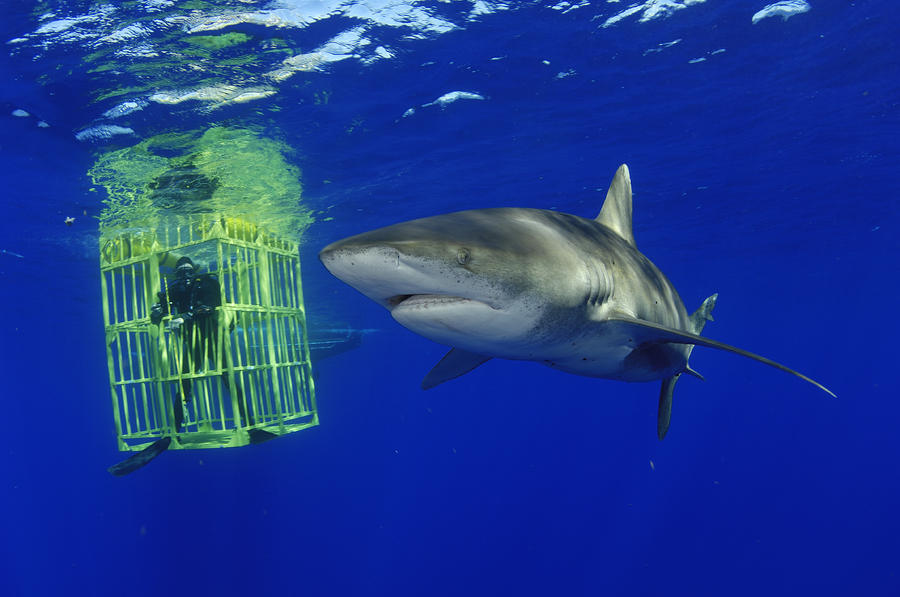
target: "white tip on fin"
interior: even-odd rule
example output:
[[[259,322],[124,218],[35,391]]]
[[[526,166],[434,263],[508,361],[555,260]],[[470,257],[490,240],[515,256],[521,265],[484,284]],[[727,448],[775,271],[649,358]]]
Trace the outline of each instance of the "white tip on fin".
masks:
[[[632,223],[632,188],[629,170],[626,164],[622,164],[618,169],[611,183],[604,203],[596,221],[613,230],[631,245],[636,246],[633,234]]]

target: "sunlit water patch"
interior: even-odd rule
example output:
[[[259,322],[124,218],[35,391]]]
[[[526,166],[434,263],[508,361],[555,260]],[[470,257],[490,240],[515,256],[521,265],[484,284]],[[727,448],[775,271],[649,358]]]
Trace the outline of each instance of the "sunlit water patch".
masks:
[[[36,28],[6,41],[12,53],[51,63],[63,56],[78,56],[69,73],[46,73],[45,84],[64,76],[69,80],[85,79],[93,95],[85,101],[99,106],[100,110],[86,110],[82,130],[120,120],[117,125],[133,129],[139,137],[161,132],[142,130],[128,119],[151,106],[204,112],[276,98],[287,81],[295,84],[298,77],[325,77],[333,66],[346,60],[364,66],[401,58],[421,42],[434,39],[505,12],[537,7],[554,16],[577,11],[602,29],[633,17],[639,22],[655,21],[702,3],[706,0],[649,0],[636,4],[572,2],[514,3],[483,0],[421,2],[322,0],[283,0],[268,3],[243,0],[179,3],[167,0],[145,0],[129,3],[95,3],[85,10],[76,10],[73,2],[45,3],[35,16]],[[110,138],[102,133],[113,129],[97,129],[101,134],[82,133],[78,139],[97,142]]]
[[[302,190],[299,170],[288,162],[285,156],[286,148],[249,130],[215,126],[208,130],[156,136],[129,147],[101,154],[89,173],[95,183],[102,186],[107,192],[106,206],[101,215],[101,225],[105,231],[154,228],[169,221],[179,221],[189,216],[227,214],[258,224],[282,237],[299,240],[312,220],[311,214],[300,204]]]

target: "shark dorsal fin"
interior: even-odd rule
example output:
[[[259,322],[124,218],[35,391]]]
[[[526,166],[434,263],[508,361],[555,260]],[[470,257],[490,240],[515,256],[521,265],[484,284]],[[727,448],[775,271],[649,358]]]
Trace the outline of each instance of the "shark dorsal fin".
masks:
[[[610,185],[605,201],[599,214],[596,218],[597,222],[606,226],[614,231],[631,245],[636,247],[632,229],[632,190],[629,170],[626,164],[622,164],[618,169]]]

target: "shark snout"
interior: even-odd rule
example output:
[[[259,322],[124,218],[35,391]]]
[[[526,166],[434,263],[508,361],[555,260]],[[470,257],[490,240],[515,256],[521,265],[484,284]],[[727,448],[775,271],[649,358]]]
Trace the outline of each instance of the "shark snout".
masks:
[[[413,272],[407,267],[403,267],[401,261],[401,253],[393,247],[382,245],[361,245],[340,241],[327,246],[319,252],[319,258],[331,274],[383,306],[390,309],[392,298],[402,294],[412,294],[416,292],[419,285]]]
[[[340,279],[344,279],[342,273],[367,270],[371,272],[387,269],[397,269],[400,265],[400,253],[395,249],[387,246],[361,247],[350,245],[343,242],[335,242],[320,251],[319,258],[328,270]]]

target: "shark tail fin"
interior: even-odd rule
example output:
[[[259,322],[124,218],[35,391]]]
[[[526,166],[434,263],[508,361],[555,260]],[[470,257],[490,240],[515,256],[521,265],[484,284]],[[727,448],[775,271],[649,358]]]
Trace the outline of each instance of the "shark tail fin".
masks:
[[[690,315],[690,322],[691,332],[697,335],[701,335],[707,321],[713,321],[712,312],[717,302],[718,292],[705,299],[701,305]],[[688,366],[686,372],[702,379],[702,377]],[[689,344],[687,355],[689,358],[694,346]]]
[[[667,432],[670,424],[674,387],[681,374],[681,372],[671,377],[663,380],[661,385],[658,408],[657,429],[658,438],[662,440]],[[707,321],[713,321],[711,313],[716,304],[718,294],[713,294],[705,300],[697,310],[690,316],[691,330],[695,335],[700,335]],[[684,372],[703,380],[702,376],[687,365]],[[688,345],[688,358],[693,349],[693,345]]]
[[[658,410],[657,427],[658,440],[664,439],[669,427],[671,417],[672,401],[675,384],[682,374],[677,374],[669,378],[663,380],[660,391]]]
[[[707,321],[712,321],[714,320],[711,313],[717,302],[718,293],[715,293],[704,300],[700,307],[693,313],[690,316],[692,332],[698,335],[701,333]]]

